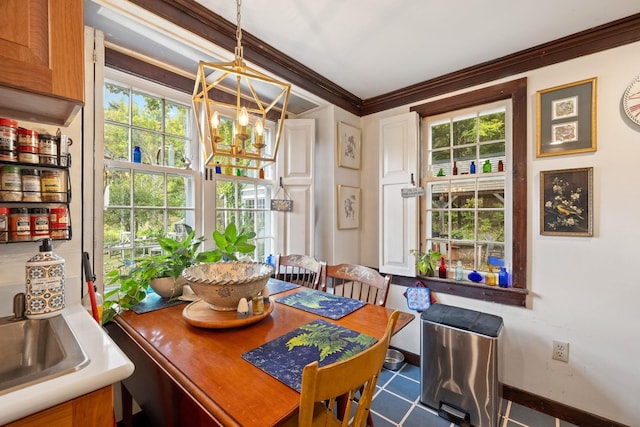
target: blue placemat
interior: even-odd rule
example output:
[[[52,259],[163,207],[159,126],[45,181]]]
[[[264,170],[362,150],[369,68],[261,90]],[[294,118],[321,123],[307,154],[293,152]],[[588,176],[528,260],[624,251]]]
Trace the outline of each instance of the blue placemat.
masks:
[[[148,312],[164,308],[179,304],[183,304],[186,302],[175,298],[176,299],[163,298],[154,292],[149,292],[144,300],[132,307],[131,306],[131,310],[139,314]]]
[[[353,312],[366,304],[365,302],[349,298],[338,296],[324,292],[305,289],[291,295],[274,300],[277,302],[335,320],[339,319]]]
[[[257,367],[295,390],[300,391],[302,371],[307,364],[317,360],[320,367],[345,359],[363,351],[377,342],[375,338],[323,320],[318,319],[248,352],[243,354],[243,358]]]
[[[268,290],[270,295],[274,295],[275,294],[284,292],[299,287],[299,285],[273,278],[269,278],[267,285]]]

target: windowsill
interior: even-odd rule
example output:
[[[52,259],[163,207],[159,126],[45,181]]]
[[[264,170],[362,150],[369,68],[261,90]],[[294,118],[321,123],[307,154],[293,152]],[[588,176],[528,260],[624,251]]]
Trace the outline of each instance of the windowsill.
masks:
[[[444,279],[424,276],[410,277],[394,275],[392,281],[394,285],[411,286],[415,285],[416,281],[420,281],[426,285],[432,291],[492,302],[508,305],[519,306],[525,307],[528,290],[520,288],[503,288],[496,286],[490,286],[469,281],[457,281],[450,279]]]

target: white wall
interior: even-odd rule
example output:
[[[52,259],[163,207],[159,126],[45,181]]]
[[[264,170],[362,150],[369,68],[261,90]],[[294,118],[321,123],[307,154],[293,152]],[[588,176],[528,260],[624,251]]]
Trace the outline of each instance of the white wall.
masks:
[[[360,237],[362,229],[337,230],[337,186],[342,184],[361,188],[361,176],[369,176],[357,170],[337,166],[338,122],[343,122],[359,127],[360,118],[334,106],[327,106],[299,116],[299,118],[316,118],[316,163],[315,167],[316,191],[316,257],[330,264],[343,263],[359,263],[360,253]],[[366,190],[361,191],[362,208],[372,200],[377,198],[377,191]],[[368,214],[366,209],[362,209],[361,224],[364,216]]]
[[[640,232],[637,221],[640,204],[640,186],[636,185],[634,177],[640,155],[640,128],[627,119],[621,107],[621,96],[628,85],[639,72],[640,42],[547,67],[492,83],[511,80],[524,76],[528,77],[528,254],[528,273],[529,293],[528,308],[513,307],[443,294],[436,295],[440,302],[499,315],[504,321],[500,353],[501,381],[511,386],[629,425],[640,426],[640,413],[637,409],[640,395],[640,332],[639,285],[634,269]],[[597,76],[597,152],[536,159],[536,91]],[[540,171],[572,168],[594,167],[594,238],[541,236],[539,227],[540,191],[539,187]],[[409,105],[363,118],[365,170],[373,175],[362,176],[363,189],[369,192],[377,187],[377,156],[371,155],[378,143],[378,123],[381,118],[408,111]],[[418,318],[395,337],[391,344],[419,355],[419,323]],[[361,263],[377,266],[377,240],[368,233],[361,233]],[[551,360],[553,339],[570,342],[569,363]],[[388,306],[407,310],[400,286],[393,286]],[[376,209],[364,218],[363,231],[377,227]]]

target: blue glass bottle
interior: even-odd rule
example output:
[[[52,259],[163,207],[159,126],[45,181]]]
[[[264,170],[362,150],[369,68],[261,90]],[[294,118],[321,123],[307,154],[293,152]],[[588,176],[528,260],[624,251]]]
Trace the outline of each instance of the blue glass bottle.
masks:
[[[499,286],[505,288],[509,286],[509,275],[505,267],[501,267],[501,269],[498,276]]]
[[[475,174],[476,172],[476,166],[474,161],[472,161],[470,167],[470,174]]]
[[[133,162],[136,163],[141,163],[141,150],[139,146],[135,146],[133,152]]]

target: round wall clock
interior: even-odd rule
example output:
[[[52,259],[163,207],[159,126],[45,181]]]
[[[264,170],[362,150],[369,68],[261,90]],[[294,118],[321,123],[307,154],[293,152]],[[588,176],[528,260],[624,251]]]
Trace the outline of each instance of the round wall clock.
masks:
[[[635,124],[640,125],[640,75],[638,75],[630,84],[625,91],[623,96],[623,100],[624,110],[627,115]]]

